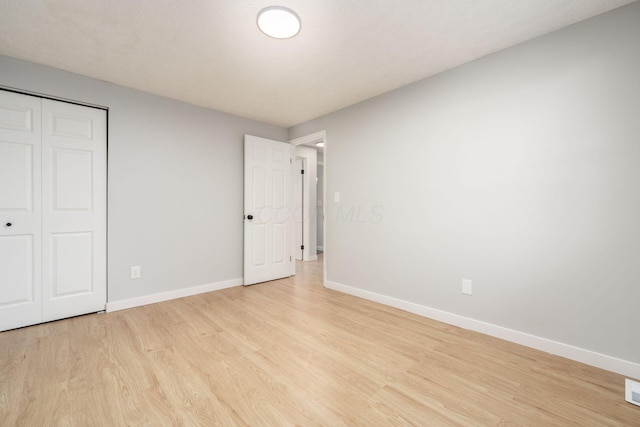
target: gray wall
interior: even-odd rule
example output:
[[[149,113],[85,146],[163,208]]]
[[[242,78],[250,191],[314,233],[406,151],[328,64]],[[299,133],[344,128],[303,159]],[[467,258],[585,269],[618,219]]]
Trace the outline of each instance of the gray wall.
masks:
[[[637,321],[640,299],[640,24],[640,3],[636,3],[290,129],[289,139],[327,129],[327,279],[331,281],[458,314],[634,362],[640,362],[640,344]],[[474,296],[461,295],[462,278],[474,280]],[[341,192],[341,203],[333,203],[333,192]]]
[[[109,107],[108,181],[108,298],[110,302],[167,291],[223,281],[242,277],[243,154],[243,137],[244,133],[285,141],[288,133],[285,129],[194,106],[8,57],[0,56],[0,85]],[[131,265],[141,265],[142,279],[129,280]]]

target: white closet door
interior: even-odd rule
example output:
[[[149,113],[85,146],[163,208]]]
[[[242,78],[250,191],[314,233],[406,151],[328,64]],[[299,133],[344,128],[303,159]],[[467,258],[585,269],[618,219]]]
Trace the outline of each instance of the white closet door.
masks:
[[[43,320],[47,321],[104,310],[106,303],[106,114],[104,110],[42,99],[42,136],[43,212],[42,218],[43,260]]]
[[[0,330],[5,330],[41,322],[41,213],[40,114],[41,100],[36,97],[26,96],[0,90]]]

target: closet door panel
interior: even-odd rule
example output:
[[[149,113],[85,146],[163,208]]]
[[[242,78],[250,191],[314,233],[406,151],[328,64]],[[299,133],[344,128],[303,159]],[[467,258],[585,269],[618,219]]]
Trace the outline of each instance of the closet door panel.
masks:
[[[44,320],[50,320],[104,310],[106,302],[106,112],[102,110],[43,99],[42,125],[43,129],[42,148],[43,174],[46,178],[43,190],[43,273]]]
[[[42,322],[41,279],[41,148],[40,144],[41,132],[40,116],[41,112],[41,99],[5,91],[0,91],[0,331]]]

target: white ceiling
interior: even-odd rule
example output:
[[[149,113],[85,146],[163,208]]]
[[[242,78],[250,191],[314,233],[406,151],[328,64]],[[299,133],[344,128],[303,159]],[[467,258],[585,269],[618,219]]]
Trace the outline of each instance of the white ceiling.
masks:
[[[464,63],[632,2],[634,0],[274,0],[0,0],[0,53],[233,114],[287,127],[342,108]],[[287,40],[272,39],[261,33],[255,24],[257,11],[272,4],[290,7],[302,18],[302,29],[298,36]]]

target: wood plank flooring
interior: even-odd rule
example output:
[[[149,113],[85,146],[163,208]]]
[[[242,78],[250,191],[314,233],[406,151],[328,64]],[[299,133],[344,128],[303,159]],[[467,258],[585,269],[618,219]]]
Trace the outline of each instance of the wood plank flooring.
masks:
[[[624,378],[619,375],[322,288],[321,262],[299,264],[299,274],[292,278],[247,287],[240,287],[107,314],[96,314],[0,333],[0,426],[121,426],[125,425],[282,426],[504,426],[640,426],[640,408],[624,402]]]

